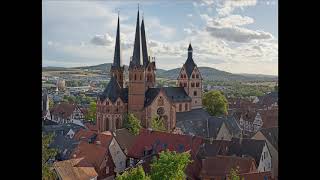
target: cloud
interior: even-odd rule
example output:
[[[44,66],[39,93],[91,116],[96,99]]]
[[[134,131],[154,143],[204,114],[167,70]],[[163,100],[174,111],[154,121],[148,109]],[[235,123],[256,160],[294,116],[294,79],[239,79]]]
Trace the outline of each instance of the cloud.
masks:
[[[243,28],[235,27],[222,27],[208,26],[206,29],[212,36],[230,41],[242,43],[249,42],[252,40],[257,39],[269,39],[273,38],[272,34],[262,31],[255,31]]]
[[[250,17],[246,16],[236,15],[229,15],[229,16],[222,18],[218,18],[214,20],[210,20],[212,21],[212,24],[220,26],[228,26],[226,27],[235,26],[241,26],[254,23],[254,19]]]
[[[255,6],[257,4],[257,0],[226,0],[224,1],[219,1],[217,11],[220,17],[221,16],[225,16],[230,14],[237,8],[241,8],[251,6]]]
[[[191,14],[186,15],[189,17],[190,17],[194,16]]]
[[[113,39],[108,33],[104,35],[96,35],[89,41],[93,44],[99,46],[106,46],[111,45],[112,42],[113,44]]]

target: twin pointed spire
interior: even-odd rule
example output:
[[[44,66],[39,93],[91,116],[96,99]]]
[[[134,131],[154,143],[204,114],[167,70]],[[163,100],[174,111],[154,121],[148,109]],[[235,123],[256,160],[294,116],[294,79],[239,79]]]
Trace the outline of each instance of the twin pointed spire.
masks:
[[[120,43],[121,45],[120,40],[120,28],[119,15],[119,11],[118,14],[118,18],[117,31],[116,35],[115,48],[114,54],[113,67],[116,68],[120,68],[122,64],[121,50]]]
[[[138,4],[138,9],[136,27],[134,46],[132,59],[130,63],[129,67],[138,67],[142,65],[146,67],[150,61],[149,61],[147,49],[146,37],[145,32],[144,20],[142,17],[141,29],[140,31],[139,11],[139,6]],[[122,64],[121,49],[120,44],[120,29],[119,16],[119,12],[118,14],[118,18],[117,31],[116,38],[114,55],[113,68],[120,68]]]

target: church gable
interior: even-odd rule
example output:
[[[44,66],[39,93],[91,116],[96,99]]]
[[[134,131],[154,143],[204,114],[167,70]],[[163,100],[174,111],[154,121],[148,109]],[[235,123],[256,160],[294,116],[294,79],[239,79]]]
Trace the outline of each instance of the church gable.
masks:
[[[194,79],[194,78],[199,79],[203,80],[202,79],[202,77],[200,72],[197,66],[195,66],[191,74],[191,78]]]
[[[180,71],[179,75],[177,79],[187,79],[188,78],[185,67],[184,65],[180,70]]]

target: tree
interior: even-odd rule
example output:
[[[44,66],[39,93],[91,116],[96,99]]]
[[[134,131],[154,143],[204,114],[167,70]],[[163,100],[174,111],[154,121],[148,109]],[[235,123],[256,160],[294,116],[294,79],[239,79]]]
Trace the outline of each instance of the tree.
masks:
[[[210,115],[214,116],[223,115],[227,113],[228,102],[224,95],[222,95],[220,91],[219,91],[213,90],[215,91],[210,91],[204,94],[203,99],[202,101],[204,106],[209,113]]]
[[[150,175],[152,180],[164,180],[162,179],[171,180],[179,180],[186,179],[185,170],[188,164],[192,162],[190,159],[190,154],[189,152],[177,153],[174,151],[165,150],[167,151],[163,151],[159,154],[159,158],[152,163],[151,166],[151,173]]]
[[[117,176],[116,179],[117,180],[151,180],[149,176],[145,174],[145,172],[141,165],[135,168],[131,168],[130,170],[126,171],[122,174]]]
[[[55,149],[49,148],[49,146],[52,141],[52,135],[43,135],[42,133],[42,179],[45,180],[52,180],[56,179],[56,174],[52,171],[52,167],[48,162],[48,160],[56,156],[57,152]]]
[[[238,174],[238,169],[233,169],[233,167],[230,171],[229,175],[228,175],[230,178],[230,180],[240,180],[240,176]],[[244,180],[244,178],[241,179]]]
[[[163,121],[161,117],[157,116],[156,116],[152,118],[151,121],[151,127],[153,130],[160,131],[166,131],[166,129]]]
[[[85,119],[91,121],[95,121],[96,117],[96,102],[91,102],[87,113],[85,116]]]
[[[138,135],[140,131],[141,127],[141,125],[139,119],[136,118],[138,117],[135,117],[131,112],[126,118],[125,116],[125,121],[124,125],[129,131],[131,133],[134,135]]]
[[[54,107],[54,103],[52,99],[48,99],[49,103],[49,109],[53,108]]]

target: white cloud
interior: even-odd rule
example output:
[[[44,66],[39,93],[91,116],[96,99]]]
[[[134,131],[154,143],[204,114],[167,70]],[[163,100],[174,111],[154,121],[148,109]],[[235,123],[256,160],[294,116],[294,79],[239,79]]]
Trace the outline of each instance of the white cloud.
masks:
[[[220,16],[225,16],[230,14],[237,8],[241,8],[249,6],[255,6],[257,4],[257,0],[227,0],[223,1],[219,1],[219,2],[218,6],[217,11]]]
[[[212,24],[214,24],[220,26],[228,26],[226,27],[235,26],[241,26],[254,23],[254,19],[250,17],[246,16],[236,15],[229,15],[229,16],[221,18],[217,18],[214,20],[212,20]]]
[[[93,44],[99,46],[107,46],[114,42],[113,38],[107,33],[104,35],[96,35],[89,41]]]
[[[189,17],[193,17],[193,15],[191,14],[186,15]]]

